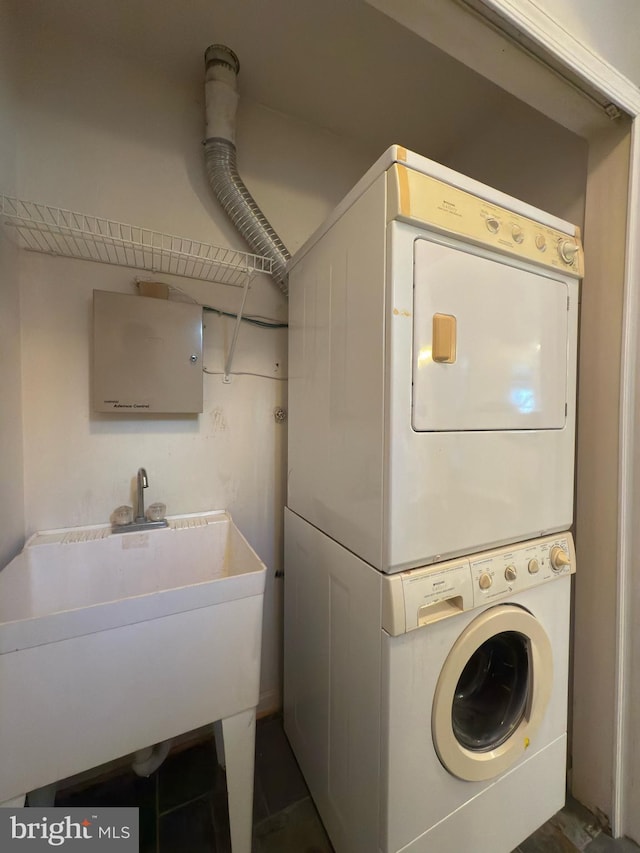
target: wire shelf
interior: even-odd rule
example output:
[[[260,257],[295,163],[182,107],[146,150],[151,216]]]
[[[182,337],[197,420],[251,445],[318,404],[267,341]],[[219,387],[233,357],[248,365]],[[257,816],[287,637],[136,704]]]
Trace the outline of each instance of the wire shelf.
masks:
[[[220,247],[190,239],[166,234],[140,227],[70,211],[44,204],[21,200],[0,194],[0,219],[11,231],[22,248],[32,251],[116,265],[236,286],[244,286],[247,277],[259,272],[268,274],[272,273],[272,260],[258,255]]]

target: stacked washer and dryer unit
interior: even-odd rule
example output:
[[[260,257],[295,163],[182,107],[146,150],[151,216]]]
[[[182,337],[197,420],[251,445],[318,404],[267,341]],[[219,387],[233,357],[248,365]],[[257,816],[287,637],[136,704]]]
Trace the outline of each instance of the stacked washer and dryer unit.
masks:
[[[583,258],[578,228],[395,145],[376,163],[290,263],[290,311],[288,504],[285,521],[285,729],[337,853],[507,853],[564,805],[571,575],[576,568],[572,537],[578,290]]]

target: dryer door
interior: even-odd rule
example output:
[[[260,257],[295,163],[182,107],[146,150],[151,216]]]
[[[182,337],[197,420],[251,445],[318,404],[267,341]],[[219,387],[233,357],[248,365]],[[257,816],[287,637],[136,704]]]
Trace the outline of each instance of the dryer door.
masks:
[[[484,612],[465,629],[452,648],[443,666],[435,692],[432,713],[432,733],[435,747],[441,762],[448,771],[460,779],[471,781],[487,780],[499,776],[519,760],[534,739],[550,698],[553,673],[552,648],[546,633],[538,621],[526,609],[513,605],[498,605]]]
[[[530,271],[511,265],[508,258],[494,259],[475,254],[471,245],[457,248],[420,238],[414,242],[414,326],[412,427],[417,431],[447,431],[563,429],[566,418],[568,363],[568,283],[554,278],[551,270]]]

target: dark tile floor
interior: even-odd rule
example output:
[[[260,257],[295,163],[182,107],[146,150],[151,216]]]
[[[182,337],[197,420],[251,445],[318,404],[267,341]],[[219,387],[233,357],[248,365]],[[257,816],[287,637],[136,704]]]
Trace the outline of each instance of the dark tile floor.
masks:
[[[139,778],[131,771],[105,779],[81,790],[61,790],[56,797],[56,805],[77,806],[138,806],[140,810],[141,853],[230,853],[225,776],[217,766],[214,743],[212,739],[170,755],[162,766],[148,779]],[[280,717],[269,717],[258,722],[256,733],[256,762],[254,804],[254,834],[253,853],[333,853],[332,849],[287,741]],[[595,817],[575,801],[569,801],[567,807],[522,844],[515,853],[634,853],[640,850],[632,841],[613,840],[603,832]]]

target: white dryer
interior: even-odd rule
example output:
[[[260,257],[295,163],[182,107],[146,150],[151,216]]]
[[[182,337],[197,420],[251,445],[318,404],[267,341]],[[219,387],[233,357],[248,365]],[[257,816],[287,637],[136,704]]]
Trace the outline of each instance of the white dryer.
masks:
[[[382,572],[396,572],[454,556],[566,529],[572,524],[578,294],[583,261],[578,228],[398,146],[393,146],[369,171],[316,234],[296,254],[290,266],[288,507]]]
[[[570,576],[576,566],[571,534],[564,533],[392,575],[383,575],[294,513],[286,511],[285,729],[337,853],[508,853],[563,806],[565,797],[568,665],[570,620]]]

